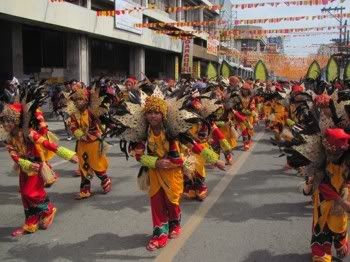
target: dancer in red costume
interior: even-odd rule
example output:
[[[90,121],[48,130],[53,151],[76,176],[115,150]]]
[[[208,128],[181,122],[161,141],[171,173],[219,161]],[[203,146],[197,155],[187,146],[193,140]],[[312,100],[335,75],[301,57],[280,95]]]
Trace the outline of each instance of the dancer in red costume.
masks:
[[[51,142],[38,132],[32,128],[36,110],[41,101],[40,90],[33,89],[31,94],[27,94],[27,100],[21,103],[7,104],[3,105],[0,116],[1,132],[1,140],[5,141],[8,150],[11,157],[16,164],[19,175],[19,183],[21,196],[25,214],[25,222],[23,226],[15,230],[12,234],[14,236],[20,236],[27,233],[35,233],[39,228],[46,229],[52,224],[56,211],[55,207],[48,197],[44,187],[45,183],[53,177],[54,175],[52,170],[41,157],[38,147],[39,146],[46,150],[54,153],[63,158],[72,162],[78,162],[75,152]]]

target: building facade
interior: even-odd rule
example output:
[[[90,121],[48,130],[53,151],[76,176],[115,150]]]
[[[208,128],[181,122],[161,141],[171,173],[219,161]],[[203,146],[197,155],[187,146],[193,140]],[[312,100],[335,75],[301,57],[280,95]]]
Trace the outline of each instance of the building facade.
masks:
[[[153,78],[178,78],[181,63],[182,47],[182,41],[174,38],[170,35],[156,33],[156,28],[141,28],[135,29],[134,24],[140,22],[205,21],[219,18],[219,11],[201,9],[197,10],[173,13],[167,13],[168,7],[172,7],[188,5],[214,5],[216,1],[200,0],[117,0],[67,0],[63,2],[48,0],[1,0],[0,11],[0,28],[4,36],[0,42],[0,56],[3,60],[0,66],[0,79],[9,79],[12,75],[24,80],[32,75],[36,78],[49,78],[61,81],[72,79],[77,79],[87,83],[103,75],[107,75],[122,79],[132,75],[139,79],[146,77]],[[204,55],[203,51],[207,46],[208,34],[195,35],[194,42],[194,65],[200,68],[195,71],[201,75],[200,69],[205,70],[205,66],[210,62],[218,62],[217,56]],[[102,16],[97,16],[95,11],[104,10],[114,10],[120,8],[146,7],[150,4],[155,4],[156,8],[114,17]],[[192,31],[192,27],[177,29]]]

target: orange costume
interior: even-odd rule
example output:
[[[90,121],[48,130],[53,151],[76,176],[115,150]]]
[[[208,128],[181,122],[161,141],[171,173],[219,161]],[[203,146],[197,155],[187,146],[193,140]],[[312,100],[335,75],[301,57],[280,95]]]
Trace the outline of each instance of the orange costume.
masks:
[[[252,142],[252,137],[254,133],[253,126],[254,128],[254,120],[257,115],[256,111],[255,99],[251,96],[251,92],[252,86],[251,84],[247,82],[243,84],[241,92],[242,92],[241,98],[242,102],[242,114],[245,115],[246,119],[245,121],[241,123],[240,127],[242,131],[243,142],[244,146],[244,150],[249,150]]]
[[[71,115],[70,126],[72,132],[77,139],[77,147],[76,149],[79,160],[79,166],[81,177],[80,193],[77,199],[91,197],[91,180],[94,173],[101,180],[101,184],[104,193],[108,193],[111,188],[111,181],[106,172],[108,168],[108,160],[105,154],[101,149],[103,146],[101,139],[101,130],[99,126],[98,121],[90,111],[87,109],[79,115],[75,114]]]

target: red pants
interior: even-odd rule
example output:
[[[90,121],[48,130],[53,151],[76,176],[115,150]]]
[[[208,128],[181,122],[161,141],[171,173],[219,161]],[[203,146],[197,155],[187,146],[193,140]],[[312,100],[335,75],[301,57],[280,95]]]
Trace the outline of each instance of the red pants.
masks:
[[[33,232],[37,229],[40,219],[49,215],[52,213],[53,205],[49,200],[46,192],[44,188],[44,183],[42,178],[39,174],[31,176],[29,176],[25,173],[21,172],[19,176],[19,180],[20,190],[22,201],[25,213],[25,225],[28,230]]]
[[[251,136],[249,135],[249,131],[251,131],[247,128],[246,128],[242,130],[242,137],[244,138],[248,138],[246,139],[251,140]]]
[[[193,180],[190,179],[186,176],[185,175],[184,182],[184,188],[188,187],[193,190],[199,190],[205,188],[207,188],[205,181],[205,177],[200,176],[197,172],[196,172],[193,178]]]
[[[313,258],[317,257],[319,258],[323,258],[324,261],[331,261],[332,255],[332,243],[337,251],[337,257],[342,256],[348,254],[348,248],[347,231],[342,233],[335,233],[330,230],[326,224],[322,232],[319,230],[319,226],[317,224],[313,231],[311,245],[312,254]],[[339,255],[342,253],[343,255]]]
[[[179,205],[176,205],[170,202],[165,193],[163,189],[160,189],[155,195],[151,197],[151,207],[153,226],[153,235],[158,237],[164,234],[168,235],[170,230],[174,227],[180,225],[181,215],[181,211]]]

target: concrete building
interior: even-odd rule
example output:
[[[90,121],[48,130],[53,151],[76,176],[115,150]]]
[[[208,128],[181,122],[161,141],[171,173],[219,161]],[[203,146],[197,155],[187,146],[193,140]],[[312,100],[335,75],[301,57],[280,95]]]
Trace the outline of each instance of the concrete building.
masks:
[[[240,51],[248,51],[261,52],[265,51],[266,43],[266,38],[262,37],[251,37],[249,33],[246,33],[246,31],[251,30],[262,30],[262,27],[258,26],[246,25],[241,25],[239,26],[235,26],[234,29],[242,31],[241,32],[241,36],[239,39],[235,39],[234,44],[235,42],[235,48]]]
[[[22,79],[31,76],[38,78],[49,78],[60,81],[76,78],[87,83],[93,79],[105,74],[122,79],[132,74],[141,80],[145,75],[151,78],[178,78],[182,51],[182,41],[169,36],[156,33],[154,29],[145,28],[141,29],[133,27],[134,23],[151,22],[168,22],[218,19],[219,11],[198,10],[168,14],[166,10],[170,6],[197,5],[202,4],[209,5],[216,4],[216,1],[200,0],[117,0],[66,0],[66,2],[59,2],[48,0],[1,0],[0,11],[0,30],[3,36],[0,42],[0,79],[8,79],[13,75]],[[205,71],[205,66],[211,61],[218,62],[217,56],[206,55],[207,34],[196,35],[194,42],[194,63]],[[96,10],[112,10],[120,8],[131,8],[135,6],[145,6],[149,4],[156,4],[157,8],[152,10],[148,9],[141,12],[134,12],[129,15],[112,17],[96,17]],[[180,28],[180,30],[193,30],[193,28]]]
[[[266,52],[271,53],[275,53],[284,54],[284,38],[280,36],[272,36],[267,38],[266,51]]]
[[[234,26],[234,29],[242,31],[240,37],[234,40],[234,48],[243,54],[253,51],[254,52],[264,52],[266,49],[266,44],[267,42],[265,37],[252,37],[248,31],[253,30],[260,30],[263,28],[259,26],[245,25],[241,25],[237,26]],[[253,69],[255,65],[256,61],[251,61],[245,58],[238,61],[241,66],[237,66],[237,71],[244,77],[248,78],[253,77]]]

